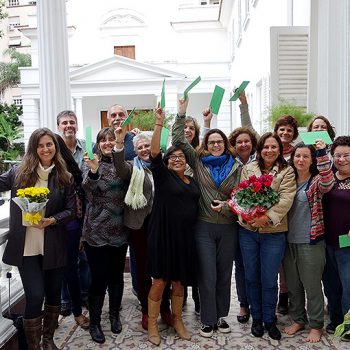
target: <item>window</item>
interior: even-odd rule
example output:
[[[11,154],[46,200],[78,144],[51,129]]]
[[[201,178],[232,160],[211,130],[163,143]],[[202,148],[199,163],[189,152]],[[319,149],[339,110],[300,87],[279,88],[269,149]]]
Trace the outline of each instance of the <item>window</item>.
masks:
[[[18,16],[12,16],[8,18],[9,28],[10,30],[19,26],[20,26],[20,17]]]
[[[114,46],[114,54],[133,59],[135,59],[135,46]]]
[[[18,97],[13,97],[13,103],[17,106],[22,106],[22,98],[17,96]]]
[[[8,7],[20,6],[19,5],[19,0],[8,0]]]
[[[220,4],[220,1],[222,0],[200,0],[200,5],[216,5]]]

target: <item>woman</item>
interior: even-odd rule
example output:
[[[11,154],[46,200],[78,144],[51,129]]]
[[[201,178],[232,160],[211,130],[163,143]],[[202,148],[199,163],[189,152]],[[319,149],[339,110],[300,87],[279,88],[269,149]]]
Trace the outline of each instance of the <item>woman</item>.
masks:
[[[244,166],[242,173],[242,180],[247,180],[251,175],[259,176],[263,174],[273,175],[273,181],[271,186],[279,195],[279,202],[272,207],[263,215],[253,218],[248,222],[243,221],[239,215],[239,238],[245,271],[246,283],[253,321],[251,331],[255,337],[262,337],[264,333],[263,321],[271,339],[279,340],[282,336],[275,323],[275,312],[277,301],[277,282],[278,272],[285,252],[286,242],[286,233],[288,229],[287,214],[292,204],[296,190],[294,171],[286,162],[283,157],[283,147],[280,139],[275,133],[267,133],[261,136],[257,146],[256,160]]]
[[[34,350],[40,349],[41,335],[43,349],[58,349],[53,341],[54,332],[58,321],[63,270],[67,260],[66,248],[67,242],[67,232],[64,225],[75,216],[75,201],[73,185],[60,151],[59,145],[52,131],[46,128],[42,128],[34,131],[29,139],[27,150],[20,165],[0,176],[0,192],[11,190],[11,198],[15,197],[18,189],[29,187],[47,187],[50,191],[45,210],[45,215],[37,225],[26,227],[22,225],[22,211],[12,200],[10,206],[10,221],[9,236],[3,258],[4,263],[18,267],[26,298],[26,304],[24,316],[24,328],[29,349]],[[44,313],[42,318],[42,305],[45,301]]]
[[[160,151],[160,137],[165,114],[160,107],[156,109],[156,123],[151,143],[151,167],[153,175],[155,190],[153,206],[149,224],[148,239],[147,245],[148,249],[148,264],[149,272],[153,279],[153,283],[148,295],[148,337],[150,342],[156,345],[160,345],[160,338],[157,323],[162,295],[167,282],[171,282],[172,286],[171,302],[173,325],[180,338],[190,341],[190,337],[181,319],[183,300],[183,285],[193,285],[195,274],[195,267],[193,263],[194,251],[194,239],[193,234],[197,212],[199,194],[197,185],[191,177],[185,175],[186,163],[185,155],[180,147],[170,147],[165,154],[163,163]]]
[[[195,151],[185,138],[183,131],[186,111],[189,98],[184,102],[180,100],[178,116],[173,127],[173,144],[177,147],[182,147],[194,174],[194,178],[198,182],[200,193],[199,212],[195,235],[198,259],[198,282],[200,297],[202,327],[201,325],[200,334],[204,337],[212,337],[214,328],[224,333],[230,332],[230,327],[224,319],[228,314],[230,305],[231,279],[234,255],[236,247],[237,229],[235,218],[228,205],[221,203],[229,198],[232,188],[238,184],[240,176],[241,168],[234,158],[235,153],[225,134],[220,129],[212,129],[207,132],[199,148]]]
[[[153,177],[150,168],[150,164],[151,141],[148,135],[142,133],[135,136],[133,140],[136,156],[132,162],[124,160],[124,144],[126,129],[120,127],[115,130],[116,140],[116,146],[113,155],[114,164],[116,171],[116,175],[125,181],[129,181],[129,185],[125,200],[126,205],[124,211],[124,225],[129,228],[130,236],[130,242],[134,248],[137,270],[138,299],[140,300],[142,312],[142,326],[146,331],[148,328],[148,295],[152,282],[146,271],[148,226],[149,219],[152,208],[154,194],[153,185]]]
[[[250,128],[244,127],[238,127],[229,135],[228,139],[230,143],[236,151],[237,153],[236,159],[242,166],[251,162],[255,159],[255,155],[257,143],[257,138]],[[249,322],[250,314],[249,304],[246,291],[244,267],[241,250],[238,241],[235,259],[235,276],[236,288],[239,304],[240,302],[240,311],[237,317],[238,322],[243,324]]]
[[[113,129],[108,127],[100,130],[97,136],[97,153],[92,161],[85,153],[84,158],[86,166],[83,176],[83,188],[86,194],[87,202],[82,238],[91,273],[91,284],[89,290],[90,335],[96,343],[105,343],[105,337],[101,327],[101,313],[107,286],[109,297],[109,316],[112,333],[119,334],[122,330],[119,313],[124,287],[123,275],[127,248],[128,232],[123,222],[124,199],[127,187],[124,181],[117,176],[112,157],[112,151],[116,143]]]
[[[309,132],[316,131],[327,131],[332,141],[334,141],[335,136],[335,132],[334,128],[331,124],[327,118],[321,115],[319,115],[312,118],[312,119],[307,127],[307,131]]]
[[[64,269],[64,283],[66,283],[71,301],[74,318],[78,326],[86,330],[89,329],[89,319],[82,314],[82,304],[81,289],[79,281],[78,265],[81,233],[82,233],[81,226],[81,221],[83,217],[83,205],[85,198],[84,192],[81,187],[82,179],[82,173],[71,152],[60,135],[55,134],[55,136],[59,145],[61,154],[66,164],[68,172],[74,177],[74,188],[77,207],[77,217],[69,222],[66,227],[68,239],[67,246],[68,258],[68,262]]]
[[[317,140],[315,146],[302,143],[296,145],[291,156],[290,163],[296,175],[297,189],[293,204],[288,214],[288,241],[286,253],[283,262],[286,274],[290,302],[289,311],[294,323],[284,329],[284,333],[292,335],[301,330],[309,323],[310,331],[305,341],[315,343],[320,341],[322,334],[324,322],[324,297],[321,283],[325,262],[324,227],[322,201],[323,194],[331,190],[334,183],[334,177],[331,168],[331,162],[326,153],[326,144],[321,140]],[[305,292],[306,296],[307,313],[305,309]]]
[[[350,232],[350,218],[349,214],[350,200],[350,136],[341,136],[336,138],[331,148],[331,154],[333,157],[333,163],[336,170],[335,175],[335,184],[331,191],[324,195],[323,199],[325,227],[326,247],[326,264],[323,278],[325,294],[327,296],[330,321],[326,328],[327,333],[334,333],[336,326],[343,322],[343,318],[349,309],[350,305],[350,247],[339,248],[339,236],[349,234]],[[343,340],[350,341],[350,336],[344,336]]]

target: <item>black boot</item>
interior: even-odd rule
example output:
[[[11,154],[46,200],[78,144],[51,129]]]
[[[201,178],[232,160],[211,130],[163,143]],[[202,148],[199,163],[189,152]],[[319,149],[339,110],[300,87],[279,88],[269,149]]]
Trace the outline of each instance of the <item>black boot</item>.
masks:
[[[112,333],[117,334],[121,333],[122,329],[122,325],[120,319],[119,311],[120,309],[124,286],[124,281],[121,285],[121,283],[116,284],[112,286],[108,286],[109,302],[109,317],[111,325],[111,329]]]
[[[104,301],[104,294],[103,296],[99,296],[89,295],[89,307],[90,323],[89,330],[91,337],[95,342],[100,343],[104,343],[105,341],[105,337],[101,327],[101,314]]]

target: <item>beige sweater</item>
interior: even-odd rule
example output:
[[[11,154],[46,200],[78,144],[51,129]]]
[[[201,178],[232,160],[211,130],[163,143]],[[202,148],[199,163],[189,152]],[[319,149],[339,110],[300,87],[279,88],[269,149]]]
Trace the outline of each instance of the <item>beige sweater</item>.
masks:
[[[38,228],[30,226],[26,228],[26,234],[25,241],[24,252],[23,256],[27,256],[44,255],[44,229],[38,229]],[[48,169],[44,169],[40,163],[39,164],[37,171],[39,178],[37,182],[34,187],[48,187],[48,177],[55,165],[51,165]]]

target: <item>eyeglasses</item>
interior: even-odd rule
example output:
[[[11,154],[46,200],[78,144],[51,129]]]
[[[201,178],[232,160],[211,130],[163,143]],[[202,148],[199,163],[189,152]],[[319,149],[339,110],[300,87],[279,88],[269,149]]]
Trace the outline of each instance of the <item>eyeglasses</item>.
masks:
[[[347,154],[334,154],[333,158],[338,160],[342,158],[342,157],[347,160],[349,160],[350,158],[350,153],[345,153]]]
[[[180,160],[184,160],[185,158],[185,156],[183,155],[171,155],[170,154],[169,159],[173,161]]]
[[[209,141],[206,143],[210,146],[214,146],[215,144],[219,145],[223,145],[224,144],[224,140],[217,140],[213,141]]]

